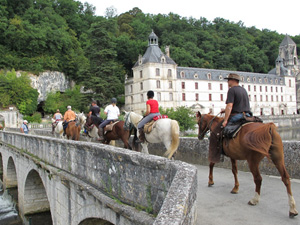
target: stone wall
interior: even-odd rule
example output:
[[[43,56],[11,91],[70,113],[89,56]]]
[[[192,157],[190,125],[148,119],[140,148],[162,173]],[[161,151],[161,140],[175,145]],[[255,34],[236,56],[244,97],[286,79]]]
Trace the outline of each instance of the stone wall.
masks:
[[[207,139],[200,141],[196,138],[180,138],[180,144],[177,152],[175,158],[177,160],[181,160],[192,164],[209,165],[208,156],[208,149],[209,143]],[[283,141],[285,162],[286,167],[289,174],[291,178],[295,178],[300,179],[300,141]],[[269,175],[273,175],[280,176],[276,168],[273,163],[266,158],[264,158],[260,164],[260,172]],[[164,151],[161,150],[164,149],[163,144],[149,144],[149,153],[157,155],[163,155]],[[231,162],[228,157],[224,157],[224,162],[217,163],[216,166],[219,167],[231,169]],[[238,161],[238,170],[249,171],[248,165],[247,161]]]
[[[7,132],[0,132],[0,138],[1,142],[8,146],[9,145],[32,156],[37,160],[68,173],[100,190],[108,196],[134,208],[145,211],[154,217],[154,224],[195,224],[196,218],[197,178],[197,171],[195,167],[186,163],[179,161],[173,161],[154,155],[147,155],[128,150],[100,144],[56,139],[55,138],[23,134],[5,131]],[[119,208],[114,209],[122,214],[122,203]]]

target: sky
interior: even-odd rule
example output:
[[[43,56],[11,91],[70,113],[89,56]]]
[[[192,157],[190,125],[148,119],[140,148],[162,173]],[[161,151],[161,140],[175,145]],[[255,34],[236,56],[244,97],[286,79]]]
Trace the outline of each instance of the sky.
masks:
[[[196,19],[200,19],[200,17],[204,17],[208,20],[212,22],[215,18],[220,17],[235,23],[242,21],[246,27],[250,27],[255,26],[258,30],[267,29],[271,31],[275,31],[281,34],[287,34],[291,36],[300,35],[300,16],[299,12],[300,4],[300,0],[228,0],[182,0],[180,1],[172,0],[104,0],[79,0],[82,2],[88,2],[96,7],[96,15],[104,17],[106,8],[113,6],[117,11],[118,15],[126,12],[136,7],[142,10],[146,14],[148,13],[156,15],[160,13],[163,14],[168,14],[171,12],[182,17],[192,17]]]

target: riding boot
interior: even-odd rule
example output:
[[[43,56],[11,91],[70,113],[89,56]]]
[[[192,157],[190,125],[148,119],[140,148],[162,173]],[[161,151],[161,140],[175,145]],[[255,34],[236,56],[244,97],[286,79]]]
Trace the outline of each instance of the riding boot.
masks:
[[[139,140],[136,141],[139,143],[144,143],[145,141],[145,137],[144,128],[140,128],[139,131]]]
[[[99,141],[103,141],[104,139],[104,129],[99,127],[98,132],[99,138],[98,139]]]

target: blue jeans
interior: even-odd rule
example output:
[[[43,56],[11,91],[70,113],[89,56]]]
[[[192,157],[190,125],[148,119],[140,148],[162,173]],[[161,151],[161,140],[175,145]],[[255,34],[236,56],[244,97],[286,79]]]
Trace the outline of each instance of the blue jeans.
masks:
[[[231,117],[230,118],[228,121],[228,123],[234,124],[235,123],[241,120],[244,116],[244,114],[243,113],[239,113]],[[245,116],[250,117],[251,115],[249,113],[245,113]]]

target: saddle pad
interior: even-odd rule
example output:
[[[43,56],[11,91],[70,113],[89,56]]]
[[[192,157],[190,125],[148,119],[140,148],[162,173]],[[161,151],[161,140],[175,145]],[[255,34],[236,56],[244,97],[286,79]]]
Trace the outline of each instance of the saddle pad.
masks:
[[[115,124],[119,122],[120,121],[115,121],[117,122],[111,123],[105,126],[104,131],[109,132],[107,131],[112,131]]]
[[[155,126],[155,122],[157,121],[152,120],[151,121],[145,124],[144,127],[144,133],[149,134]]]

